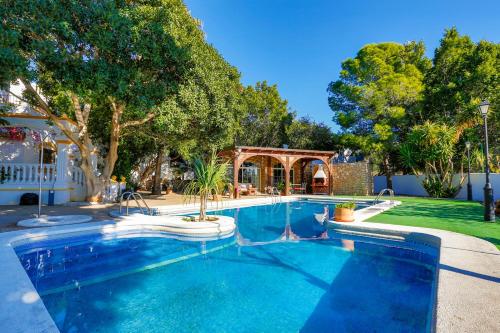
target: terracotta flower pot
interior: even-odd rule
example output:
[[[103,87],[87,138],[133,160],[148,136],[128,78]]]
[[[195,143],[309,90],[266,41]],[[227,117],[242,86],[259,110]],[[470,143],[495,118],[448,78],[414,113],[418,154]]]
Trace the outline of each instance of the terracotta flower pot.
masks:
[[[334,218],[336,222],[353,222],[354,220],[354,211],[353,209],[345,208],[335,208]]]
[[[101,197],[97,195],[93,196],[90,196],[86,197],[86,201],[92,203],[99,203],[101,201]]]

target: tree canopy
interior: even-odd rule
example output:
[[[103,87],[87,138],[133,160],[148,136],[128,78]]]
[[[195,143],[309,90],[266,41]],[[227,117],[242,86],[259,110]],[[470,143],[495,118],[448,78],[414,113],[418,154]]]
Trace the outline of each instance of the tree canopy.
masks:
[[[345,137],[350,144],[370,153],[383,164],[386,174],[390,175],[392,165],[396,163],[397,145],[408,131],[409,127],[417,122],[421,117],[422,104],[424,85],[424,73],[430,66],[430,60],[424,56],[425,49],[423,43],[410,42],[404,45],[392,43],[368,44],[357,53],[356,57],[345,60],[342,64],[342,68],[339,79],[330,83],[327,90],[329,94],[328,102],[334,114],[334,120],[340,125]]]
[[[488,117],[490,126],[489,130],[492,146],[500,148],[500,136],[495,134],[500,133],[500,44],[482,40],[475,44],[468,36],[459,34],[456,28],[446,30],[434,55],[432,68],[427,72],[425,80],[425,119],[444,122],[454,125],[469,128],[465,137],[477,146],[482,140],[482,120],[477,108],[479,103],[484,100],[488,100],[491,105]]]
[[[241,102],[243,107],[240,125],[240,132],[236,141],[238,145],[273,147],[279,147],[287,143],[286,128],[291,124],[294,114],[288,110],[288,102],[280,96],[277,85],[268,85],[266,81],[256,83],[255,87],[249,86],[243,90]]]
[[[333,150],[335,146],[334,136],[330,128],[321,122],[316,122],[310,119],[310,117],[303,117],[298,119],[294,119],[286,130],[289,147],[299,149],[322,150]]]
[[[9,3],[3,2],[0,8],[1,17],[0,65],[6,69],[0,78],[2,85],[19,80],[28,88],[24,97],[42,113],[48,116],[79,148],[90,197],[100,196],[101,182],[110,178],[115,165],[120,138],[124,131],[146,124],[150,133],[163,132],[155,137],[180,139],[169,141],[180,150],[190,143],[190,147],[205,149],[226,144],[232,137],[236,106],[234,101],[239,83],[239,74],[206,42],[198,21],[192,18],[181,0],[135,1],[64,1],[38,2],[16,0]],[[101,178],[96,178],[90,160],[94,147],[98,148]],[[78,123],[76,135],[62,120],[66,116]]]
[[[486,99],[490,101],[490,111],[488,115],[489,133],[493,154],[500,154],[500,105],[500,44],[486,41],[473,42],[468,36],[461,36],[456,29],[446,30],[431,60],[425,57],[423,42],[410,42],[404,45],[393,43],[370,44],[362,48],[354,58],[345,60],[338,80],[331,82],[328,88],[330,106],[333,112],[333,119],[341,126],[340,143],[361,149],[380,165],[382,172],[389,176],[396,171],[407,171],[416,166],[408,162],[407,149],[417,136],[425,131],[428,139],[430,134],[455,132],[461,134],[457,139],[449,142],[453,147],[449,149],[454,155],[452,159],[445,158],[447,165],[454,165],[455,171],[459,168],[463,155],[456,153],[463,150],[465,141],[471,141],[476,156],[484,139],[481,117],[477,109],[479,103]],[[422,145],[412,147],[423,152],[423,147],[430,142],[423,141]]]

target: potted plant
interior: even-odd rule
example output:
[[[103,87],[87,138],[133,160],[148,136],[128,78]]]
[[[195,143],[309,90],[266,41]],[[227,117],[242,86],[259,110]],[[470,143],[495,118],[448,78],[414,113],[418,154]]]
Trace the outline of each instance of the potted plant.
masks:
[[[200,198],[200,205],[199,216],[194,220],[201,221],[208,221],[209,219],[206,212],[208,199],[212,195],[220,195],[222,194],[226,184],[226,175],[228,166],[228,162],[222,162],[214,152],[208,160],[204,160],[200,158],[194,159],[193,163],[194,179],[185,187],[184,194],[187,196],[188,200]],[[217,218],[212,218],[209,220],[213,220]]]
[[[165,190],[167,195],[171,194],[173,191],[173,185],[171,181],[168,181],[166,184],[166,188]]]
[[[281,182],[277,183],[276,187],[279,192],[283,195],[285,195],[285,183],[283,181],[279,181]]]
[[[334,218],[336,222],[353,222],[354,220],[354,212],[356,205],[354,202],[346,202],[344,203],[336,204],[335,209]]]

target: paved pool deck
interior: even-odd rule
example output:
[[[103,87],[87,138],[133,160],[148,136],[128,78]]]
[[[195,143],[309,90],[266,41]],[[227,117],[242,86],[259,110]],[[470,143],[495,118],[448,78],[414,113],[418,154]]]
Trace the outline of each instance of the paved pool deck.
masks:
[[[109,204],[81,205],[76,204],[66,205],[46,206],[42,206],[42,215],[89,215],[93,217],[93,221],[108,220],[115,219],[109,216],[109,212],[119,208],[119,204],[115,203]],[[18,221],[35,217],[38,211],[38,206],[34,205],[29,206],[9,205],[0,206],[0,233],[25,229],[16,225]],[[146,193],[141,193],[149,207],[163,207],[179,205],[184,205],[187,207],[195,206],[189,202],[183,195],[172,193],[173,194],[153,195]],[[242,202],[251,199],[261,198],[261,196],[243,196],[236,201]],[[226,203],[235,201],[235,199],[223,198],[222,202]],[[136,203],[130,200],[130,207],[136,207]]]

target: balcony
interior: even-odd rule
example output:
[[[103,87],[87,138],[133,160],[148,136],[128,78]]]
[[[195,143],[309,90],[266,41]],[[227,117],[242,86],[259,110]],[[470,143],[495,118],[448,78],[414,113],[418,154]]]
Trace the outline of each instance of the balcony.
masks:
[[[39,184],[40,174],[42,175],[42,186],[46,187],[55,184],[57,177],[57,171],[56,164],[44,164],[41,173],[39,164],[23,163],[10,163],[0,162],[0,188],[13,186],[17,187],[20,185],[29,185],[31,186]],[[66,180],[72,187],[83,187],[84,183],[84,176],[82,170],[77,167],[68,168]]]

